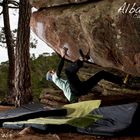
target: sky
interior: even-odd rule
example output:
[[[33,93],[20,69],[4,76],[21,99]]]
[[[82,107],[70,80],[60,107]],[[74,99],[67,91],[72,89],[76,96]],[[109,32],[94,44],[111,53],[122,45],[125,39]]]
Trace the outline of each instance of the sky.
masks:
[[[48,45],[41,40],[31,31],[31,35],[33,39],[34,38],[38,41],[37,46],[36,48],[31,48],[30,51],[30,56],[32,56],[32,54],[35,54],[36,59],[40,54],[47,53],[52,53],[53,51]],[[13,10],[10,10],[10,18],[11,28],[12,30],[16,28],[17,28],[18,20],[18,16],[17,11]],[[7,49],[3,47],[0,47],[0,63],[3,62],[7,61],[8,59],[7,53]],[[3,27],[3,17],[1,14],[0,19],[0,27]],[[32,10],[35,11],[35,9]]]

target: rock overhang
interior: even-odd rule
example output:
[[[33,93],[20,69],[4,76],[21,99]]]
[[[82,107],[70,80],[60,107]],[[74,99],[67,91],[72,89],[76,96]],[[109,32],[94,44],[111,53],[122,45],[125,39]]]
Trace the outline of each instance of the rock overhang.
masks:
[[[56,52],[59,53],[61,48],[66,47],[70,50],[68,50],[69,57],[66,58],[75,62],[79,57],[79,49],[82,49],[83,53],[86,54],[90,51],[90,57],[93,62],[103,67],[109,67],[124,71],[125,72],[131,74],[135,76],[140,76],[140,18],[134,17],[134,13],[129,15],[129,12],[124,13],[127,9],[127,7],[130,11],[134,3],[136,3],[137,7],[140,5],[139,1],[130,0],[124,1],[126,0],[119,0],[117,1],[114,0],[110,1],[99,1],[81,4],[70,5],[66,5],[54,7],[39,9],[42,8],[38,6],[38,11],[33,13],[31,19],[31,27],[34,32],[47,44]],[[41,2],[41,0],[37,0],[36,3],[37,5],[37,1]],[[50,1],[42,1],[46,3]],[[56,2],[55,0],[50,2]]]

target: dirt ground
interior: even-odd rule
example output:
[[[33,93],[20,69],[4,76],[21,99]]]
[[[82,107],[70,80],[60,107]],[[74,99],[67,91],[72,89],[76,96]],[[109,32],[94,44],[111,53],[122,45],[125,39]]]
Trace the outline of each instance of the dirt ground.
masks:
[[[10,130],[6,129],[0,129],[0,140],[5,140],[3,139],[12,140],[94,140],[97,138],[93,136],[83,135],[78,134],[74,133],[67,133],[53,134],[49,133],[51,134],[40,134],[36,132],[30,131],[27,132],[23,134],[21,134],[21,131]],[[22,131],[24,131],[23,129]]]
[[[96,136],[84,135],[76,133],[66,133],[50,134],[52,133],[46,134],[40,134],[29,129],[28,131],[28,129],[20,131],[18,130],[12,130],[4,129],[0,129],[0,140],[140,140],[140,137],[104,137]]]

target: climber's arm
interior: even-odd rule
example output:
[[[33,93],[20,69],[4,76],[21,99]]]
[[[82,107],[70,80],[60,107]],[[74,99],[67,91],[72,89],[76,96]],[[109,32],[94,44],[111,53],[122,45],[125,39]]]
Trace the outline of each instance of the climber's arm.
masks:
[[[61,56],[62,57],[59,63],[56,73],[59,78],[60,78],[61,72],[63,68],[65,59],[65,55],[67,54],[68,49],[66,48],[64,48],[60,50]]]

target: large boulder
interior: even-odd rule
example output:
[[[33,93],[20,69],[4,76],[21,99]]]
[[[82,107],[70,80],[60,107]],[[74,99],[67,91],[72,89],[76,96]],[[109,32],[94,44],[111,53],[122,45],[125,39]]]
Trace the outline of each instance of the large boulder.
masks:
[[[60,54],[60,49],[64,47],[68,47],[68,55],[66,58],[72,61],[74,61],[78,59],[80,55],[78,50],[81,49],[85,55],[89,54],[91,61],[103,67],[109,67],[121,70],[134,76],[140,76],[140,0],[103,0],[101,1],[92,1],[80,4],[65,5],[61,6],[45,8],[45,3],[42,9],[38,4],[39,11],[33,13],[31,19],[31,29],[49,46],[56,52]],[[49,2],[45,0],[39,2]]]
[[[61,6],[61,5],[74,4],[83,3],[89,1],[93,1],[91,0],[30,0],[31,5],[36,8],[38,9],[46,7]]]

